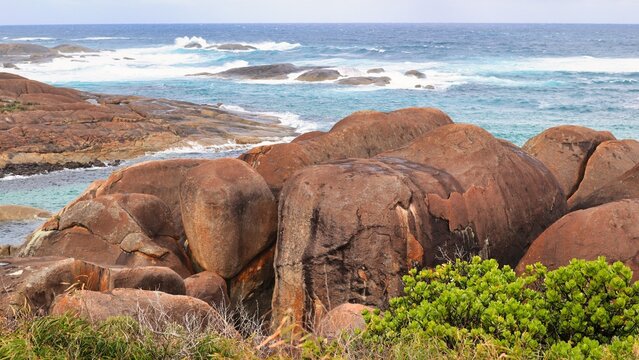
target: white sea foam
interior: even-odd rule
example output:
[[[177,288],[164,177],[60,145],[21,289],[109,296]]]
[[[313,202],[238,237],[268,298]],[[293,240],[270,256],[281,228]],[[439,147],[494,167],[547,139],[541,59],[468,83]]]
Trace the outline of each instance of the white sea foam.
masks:
[[[20,64],[20,70],[10,69],[6,70],[40,81],[62,83],[72,81],[82,82],[87,81],[95,82],[110,81],[142,81],[181,78],[189,74],[204,72],[215,73],[238,67],[247,66],[247,62],[241,60],[223,63],[214,67],[207,64],[216,59],[215,55],[210,54],[205,57],[196,53],[179,53],[171,46],[166,47],[121,49],[114,51],[102,51],[94,55],[74,54],[70,57],[56,58],[47,63]],[[217,58],[222,58],[221,53]]]
[[[219,51],[241,52],[246,51],[256,51],[254,50],[220,50],[215,47],[225,44],[239,44],[253,47],[260,51],[288,51],[302,46],[298,43],[278,42],[267,41],[263,42],[251,42],[231,41],[223,43],[209,43],[206,39],[196,36],[191,37],[185,36],[176,38],[174,42],[175,46],[179,48],[184,48],[190,44],[198,44],[201,49]],[[192,49],[198,49],[197,47]]]
[[[272,118],[278,120],[283,125],[294,128],[299,133],[304,133],[317,130],[319,128],[319,124],[309,121],[301,119],[299,115],[291,112],[260,112],[247,110],[240,106],[227,104],[224,104],[219,107],[223,110],[236,114],[240,116],[245,115]]]
[[[72,39],[70,40],[75,41],[91,41],[110,40],[128,40],[131,38],[127,37],[116,37],[100,36],[97,36],[93,37],[88,37]]]
[[[588,56],[579,56],[575,57],[558,57],[532,58],[513,61],[503,61],[490,64],[483,64],[476,67],[477,70],[496,72],[540,71],[543,72],[566,72],[589,73],[639,73],[639,58],[599,58]]]
[[[11,40],[16,41],[46,41],[55,40],[55,38],[47,37],[21,37],[17,38],[14,38]]]
[[[187,142],[186,146],[171,148],[163,151],[146,154],[148,156],[160,158],[168,155],[179,154],[194,154],[215,153],[219,153],[237,150],[245,150],[260,146],[272,145],[278,143],[289,142],[294,138],[290,137],[284,137],[271,140],[266,140],[259,143],[251,144],[238,144],[232,141],[225,144],[213,145],[205,145],[195,142]]]

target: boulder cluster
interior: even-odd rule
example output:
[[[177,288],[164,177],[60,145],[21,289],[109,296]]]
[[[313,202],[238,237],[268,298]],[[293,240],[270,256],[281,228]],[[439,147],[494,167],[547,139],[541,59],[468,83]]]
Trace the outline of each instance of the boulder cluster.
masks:
[[[539,261],[552,268],[567,264],[573,258],[593,259],[603,255],[611,261],[623,261],[639,275],[639,187],[639,143],[632,140],[616,140],[612,134],[575,126],[554,127],[529,140],[522,148],[495,137],[478,126],[454,123],[445,113],[433,108],[410,108],[386,113],[371,111],[357,112],[336,123],[330,131],[304,134],[289,143],[257,147],[234,159],[185,159],[144,162],[118,171],[105,180],[97,180],[81,195],[35,231],[19,250],[19,257],[0,259],[7,294],[0,297],[0,311],[9,316],[11,308],[25,304],[42,313],[74,312],[94,320],[143,308],[154,314],[159,306],[171,317],[211,315],[217,309],[243,309],[276,325],[286,320],[329,336],[363,325],[360,311],[368,306],[386,308],[391,297],[402,295],[402,277],[411,267],[431,267],[452,259],[480,255],[523,270],[526,265]],[[79,289],[69,293],[69,283]]]

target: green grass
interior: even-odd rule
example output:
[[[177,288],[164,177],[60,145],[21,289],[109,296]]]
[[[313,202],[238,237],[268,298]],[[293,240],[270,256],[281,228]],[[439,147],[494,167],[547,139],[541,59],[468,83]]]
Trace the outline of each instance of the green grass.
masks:
[[[454,346],[436,337],[405,337],[393,343],[372,344],[359,335],[345,335],[339,339],[331,341],[315,337],[310,334],[290,334],[264,341],[264,337],[252,336],[244,339],[221,334],[211,330],[191,331],[174,324],[167,324],[160,328],[152,328],[142,325],[132,318],[118,317],[96,324],[71,316],[47,316],[4,325],[0,331],[0,359],[200,359],[375,359],[384,360],[397,359],[406,360],[429,359],[540,359],[587,358],[547,352],[534,354],[525,353],[515,347],[505,348],[489,337],[474,337],[462,333]],[[628,349],[621,352],[607,345],[596,358],[601,359],[639,359],[639,338],[635,338]]]
[[[24,104],[19,101],[3,100],[0,99],[0,113],[16,112],[28,110],[30,106],[36,105],[35,103],[31,103],[29,102]]]

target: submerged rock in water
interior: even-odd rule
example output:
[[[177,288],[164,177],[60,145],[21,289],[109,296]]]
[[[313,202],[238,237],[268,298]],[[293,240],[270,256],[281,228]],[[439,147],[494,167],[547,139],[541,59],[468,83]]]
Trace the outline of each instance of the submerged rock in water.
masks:
[[[343,76],[337,70],[329,69],[315,69],[306,72],[297,77],[296,80],[300,81],[313,82],[326,81],[331,80],[335,80]]]
[[[235,68],[220,72],[212,75],[213,77],[231,79],[267,80],[280,80],[287,79],[289,74],[295,73],[316,68],[317,67],[299,67],[289,63],[283,63],[281,64],[277,64],[253,66]]]
[[[93,53],[97,52],[96,50],[86,47],[77,45],[65,44],[61,44],[50,49],[55,50],[61,53]]]
[[[47,218],[51,216],[51,213],[46,210],[39,209],[27,206],[17,205],[0,205],[0,222],[30,220]]]
[[[385,77],[350,77],[341,79],[337,81],[338,84],[345,85],[355,85],[353,86],[367,85],[384,86],[390,84],[391,80],[389,77],[383,76]]]
[[[235,43],[231,43],[227,44],[223,44],[210,46],[209,48],[212,48],[220,50],[229,51],[243,51],[256,50],[257,48],[253,46]]]
[[[404,75],[409,76],[411,76],[420,79],[425,79],[426,77],[427,76],[423,73],[417,70],[409,70],[404,73]]]
[[[376,74],[385,72],[386,71],[382,68],[374,68],[367,70],[367,73],[372,74]]]

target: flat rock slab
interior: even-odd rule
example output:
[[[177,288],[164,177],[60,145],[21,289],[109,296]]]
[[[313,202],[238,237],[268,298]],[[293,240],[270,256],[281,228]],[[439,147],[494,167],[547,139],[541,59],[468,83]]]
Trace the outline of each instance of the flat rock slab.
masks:
[[[16,205],[0,205],[0,222],[16,221],[27,220],[33,220],[47,218],[52,214],[45,210],[35,208],[26,206]]]
[[[111,96],[81,92],[70,89],[58,88],[8,73],[0,73],[0,177],[10,173],[14,174],[31,173],[41,165],[45,171],[53,164],[73,164],[91,166],[102,163],[132,158],[149,153],[176,147],[189,146],[194,142],[203,145],[225,144],[230,141],[238,143],[257,143],[266,139],[274,139],[293,135],[295,131],[280,125],[278,119],[245,119],[221,110],[217,107],[163,99],[157,99],[129,96]]]

